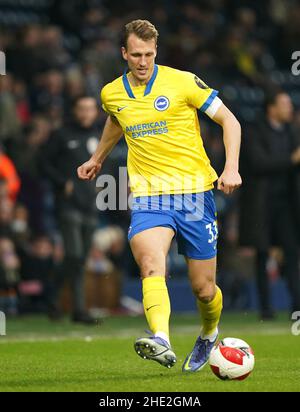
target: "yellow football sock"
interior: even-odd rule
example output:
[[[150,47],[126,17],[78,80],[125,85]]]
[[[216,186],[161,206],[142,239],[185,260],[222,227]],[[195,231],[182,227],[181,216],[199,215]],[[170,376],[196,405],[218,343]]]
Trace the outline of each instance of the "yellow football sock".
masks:
[[[150,329],[154,335],[158,332],[162,332],[164,334],[169,338],[169,320],[171,308],[170,307],[170,303],[165,277],[163,276],[154,276],[142,279],[143,299],[143,304],[146,318],[148,322]]]
[[[218,286],[216,286],[216,292],[215,296],[211,302],[207,303],[202,302],[197,299],[197,305],[200,312],[201,317],[202,321],[202,336],[212,335],[215,331],[218,325],[220,318],[222,310],[222,293]]]

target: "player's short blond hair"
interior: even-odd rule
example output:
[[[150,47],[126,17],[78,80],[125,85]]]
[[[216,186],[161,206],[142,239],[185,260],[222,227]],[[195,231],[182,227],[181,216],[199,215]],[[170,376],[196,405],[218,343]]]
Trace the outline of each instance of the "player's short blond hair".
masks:
[[[155,40],[155,44],[157,44],[158,34],[159,36],[158,32],[153,24],[147,20],[143,20],[139,19],[130,22],[125,25],[125,27],[123,39],[123,45],[126,49],[127,45],[127,41],[130,34],[134,34],[139,38],[145,41],[147,41],[153,39]]]

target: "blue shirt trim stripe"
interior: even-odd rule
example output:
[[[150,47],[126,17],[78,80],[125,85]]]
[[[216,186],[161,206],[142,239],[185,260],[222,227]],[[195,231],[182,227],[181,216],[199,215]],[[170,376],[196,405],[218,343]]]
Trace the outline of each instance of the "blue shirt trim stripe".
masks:
[[[144,94],[144,96],[145,96],[151,93],[152,87],[157,76],[158,70],[158,66],[155,64],[153,73],[148,83],[147,84]]]
[[[152,88],[155,80],[157,76],[158,71],[158,67],[155,63],[154,68],[154,69],[151,77],[145,88],[144,95],[145,96],[151,93]],[[123,74],[122,79],[124,87],[129,97],[135,99],[135,97],[130,85],[129,80],[128,80],[126,70],[125,71]]]
[[[200,111],[205,112],[211,104],[216,96],[217,96],[219,92],[217,90],[213,90],[209,97],[207,99],[204,103],[199,109]]]
[[[130,98],[134,98],[135,100],[135,97],[133,93],[129,82],[127,77],[126,70],[125,71],[122,77],[123,82],[125,89],[127,93]]]

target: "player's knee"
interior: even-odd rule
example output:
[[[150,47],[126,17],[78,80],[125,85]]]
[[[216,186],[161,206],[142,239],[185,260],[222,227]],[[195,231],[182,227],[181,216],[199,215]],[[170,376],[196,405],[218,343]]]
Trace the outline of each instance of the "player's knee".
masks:
[[[159,261],[158,257],[154,257],[153,255],[144,255],[140,260],[139,264],[141,273],[141,277],[143,278],[151,276],[162,276],[165,269],[164,270],[164,265],[160,262]]]
[[[214,298],[216,291],[216,287],[215,282],[209,281],[195,285],[193,288],[193,292],[197,299],[201,301],[201,302],[208,303]]]

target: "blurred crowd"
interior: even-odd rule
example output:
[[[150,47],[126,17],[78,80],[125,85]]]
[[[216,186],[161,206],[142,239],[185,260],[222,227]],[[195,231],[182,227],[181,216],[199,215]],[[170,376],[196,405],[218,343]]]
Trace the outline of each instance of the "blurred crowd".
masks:
[[[261,111],[266,88],[283,87],[290,95],[295,106],[294,125],[300,128],[300,77],[291,75],[291,54],[300,46],[300,2],[295,0],[266,0],[258,2],[243,0],[180,1],[168,0],[145,2],[134,0],[121,2],[104,0],[49,0],[24,2],[16,0],[0,0],[0,50],[5,51],[7,75],[0,77],[0,307],[5,305],[6,312],[12,314],[34,307],[35,311],[45,309],[53,272],[62,262],[64,249],[58,228],[53,189],[50,181],[41,173],[39,153],[41,149],[53,135],[71,117],[71,102],[77,97],[84,94],[95,97],[99,105],[98,125],[100,134],[106,116],[100,108],[99,92],[103,85],[122,74],[125,66],[120,54],[120,34],[126,22],[138,18],[147,19],[154,23],[159,32],[158,53],[157,62],[195,73],[213,88],[220,90],[220,96],[238,117],[244,127],[255,120]],[[224,277],[224,285],[231,297],[230,303],[233,307],[247,305],[243,300],[243,280],[251,271],[247,263],[251,254],[248,249],[238,253],[238,195],[225,197],[218,193],[216,198],[221,229],[219,272],[231,274]],[[129,211],[98,212],[98,231],[93,243],[88,266],[101,274],[116,267],[129,277],[139,276],[125,240],[129,219]],[[224,163],[224,152],[220,128],[201,116],[202,133],[206,149],[214,167],[220,173]],[[126,145],[121,141],[111,155],[103,172],[118,176],[118,166],[126,166]],[[169,267],[173,276],[184,276],[184,261],[171,249]]]

